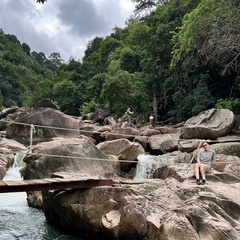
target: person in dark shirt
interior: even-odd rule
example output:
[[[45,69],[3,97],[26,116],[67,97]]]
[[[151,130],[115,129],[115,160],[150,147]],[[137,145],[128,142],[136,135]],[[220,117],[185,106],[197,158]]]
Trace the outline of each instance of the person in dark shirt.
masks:
[[[131,124],[131,115],[135,112],[132,111],[130,107],[129,107],[126,112],[127,116],[127,126],[130,126]]]

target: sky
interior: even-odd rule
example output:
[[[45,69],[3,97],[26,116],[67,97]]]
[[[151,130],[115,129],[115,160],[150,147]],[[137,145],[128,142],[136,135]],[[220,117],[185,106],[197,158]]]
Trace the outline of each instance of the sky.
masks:
[[[36,0],[0,0],[0,28],[6,34],[12,34],[16,36],[21,43],[26,43],[31,49],[31,51],[42,52],[48,57],[54,52],[59,52],[62,58],[66,63],[71,58],[81,60],[88,43],[96,37],[106,37],[112,33],[115,26],[123,28],[128,17],[132,15],[134,10],[134,4],[129,0],[49,0],[43,4],[37,3]]]

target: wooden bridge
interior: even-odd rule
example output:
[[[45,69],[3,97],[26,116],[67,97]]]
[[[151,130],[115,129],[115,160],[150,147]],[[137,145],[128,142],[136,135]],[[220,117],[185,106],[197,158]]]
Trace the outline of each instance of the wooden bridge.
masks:
[[[69,189],[73,188],[77,189],[90,188],[100,186],[104,186],[111,185],[115,183],[112,179],[98,178],[94,178],[79,177],[75,178],[68,178],[70,179],[62,178],[46,178],[42,179],[20,180],[16,180],[0,181],[0,193],[13,192],[17,192],[38,191],[44,191],[56,189],[62,190],[63,189]]]

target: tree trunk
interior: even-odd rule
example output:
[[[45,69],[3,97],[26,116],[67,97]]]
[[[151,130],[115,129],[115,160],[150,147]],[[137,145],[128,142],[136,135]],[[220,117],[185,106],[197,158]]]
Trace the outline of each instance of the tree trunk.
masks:
[[[157,106],[157,101],[156,94],[154,91],[153,98],[153,113],[155,121],[156,123],[158,121]]]

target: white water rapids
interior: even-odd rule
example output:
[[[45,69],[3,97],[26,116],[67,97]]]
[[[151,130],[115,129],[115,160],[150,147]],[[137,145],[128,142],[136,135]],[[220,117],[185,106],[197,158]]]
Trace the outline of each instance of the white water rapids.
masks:
[[[136,172],[134,179],[135,180],[141,180],[148,179],[152,178],[152,174],[153,174],[155,170],[164,166],[170,165],[174,163],[175,157],[171,156],[161,155],[156,156],[152,155],[142,154],[138,156],[138,162]]]

